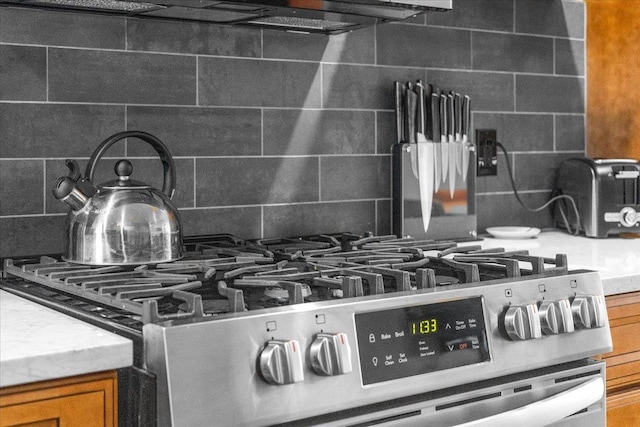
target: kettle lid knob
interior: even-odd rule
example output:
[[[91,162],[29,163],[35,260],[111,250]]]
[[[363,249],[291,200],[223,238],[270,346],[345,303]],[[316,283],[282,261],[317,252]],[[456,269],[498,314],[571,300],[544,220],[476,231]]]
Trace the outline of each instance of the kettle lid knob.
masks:
[[[133,171],[133,166],[128,160],[122,159],[117,162],[114,167],[114,171],[118,176],[120,180],[128,180]]]

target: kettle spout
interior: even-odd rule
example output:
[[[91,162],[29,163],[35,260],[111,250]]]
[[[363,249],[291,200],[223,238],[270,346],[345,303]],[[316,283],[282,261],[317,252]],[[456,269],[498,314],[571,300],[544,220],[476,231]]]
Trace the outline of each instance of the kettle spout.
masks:
[[[80,175],[78,165],[75,160],[67,160],[66,164],[70,171],[69,176],[59,178],[53,188],[53,194],[55,198],[64,202],[73,210],[80,210],[88,203],[90,199],[97,191],[91,183]]]

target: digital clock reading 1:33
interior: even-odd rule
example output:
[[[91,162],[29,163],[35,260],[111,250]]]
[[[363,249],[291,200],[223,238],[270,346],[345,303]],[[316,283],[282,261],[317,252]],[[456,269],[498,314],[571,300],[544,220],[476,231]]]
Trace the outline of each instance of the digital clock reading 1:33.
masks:
[[[438,323],[436,318],[432,318],[428,319],[424,319],[411,322],[410,326],[411,334],[414,335],[422,335],[429,334],[437,332],[438,328]]]

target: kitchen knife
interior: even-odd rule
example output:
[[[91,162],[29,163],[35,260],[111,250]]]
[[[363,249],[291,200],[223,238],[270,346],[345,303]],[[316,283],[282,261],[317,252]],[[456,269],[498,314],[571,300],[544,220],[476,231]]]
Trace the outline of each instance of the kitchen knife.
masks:
[[[448,141],[447,132],[447,97],[439,91],[438,92],[440,96],[439,101],[439,109],[440,115],[439,119],[440,125],[440,131],[442,166],[442,182],[446,181],[448,169],[449,161],[449,155],[450,149]]]
[[[468,134],[469,136],[470,122],[470,97],[466,94],[463,99],[462,124],[462,132],[463,154],[463,182],[465,182],[468,174],[470,152],[472,145],[469,141]]]
[[[447,136],[449,143],[449,181],[450,197],[453,199],[455,188],[457,170],[457,160],[458,154],[457,149],[457,145],[454,140],[454,131],[453,127],[454,121],[454,97],[450,92],[447,96]]]
[[[462,99],[460,93],[455,93],[454,98],[454,125],[455,123],[454,130],[454,137],[455,141],[461,141],[462,137],[462,104],[461,106]]]
[[[425,99],[424,88],[421,84],[416,86],[418,98],[416,128],[416,133],[418,157],[418,171],[420,200],[424,231],[427,232],[430,221],[433,198],[434,180],[435,174],[434,167],[433,142],[427,140],[424,133],[425,115]]]
[[[439,89],[429,84],[430,90],[430,97],[428,97],[426,101],[431,106],[428,110],[431,117],[428,122],[431,126],[431,132],[434,143],[434,162],[435,182],[434,186],[436,193],[439,189],[441,184],[445,179],[443,176],[446,172],[445,166],[448,165],[444,159],[449,150],[446,150],[446,145],[441,143],[440,118],[440,100]]]
[[[462,159],[463,153],[461,139],[461,127],[462,105],[462,99],[460,94],[458,93],[451,92],[453,99],[453,129],[452,133],[456,148],[456,167],[458,174],[462,174]]]
[[[432,161],[434,166],[434,192],[438,191],[440,186],[441,172],[440,155],[439,144],[435,144],[432,115],[431,108],[432,110],[431,101],[433,88],[432,85],[426,85],[422,84],[422,81],[418,81],[423,89],[424,115],[424,131],[427,141],[433,143],[433,157]]]
[[[394,82],[395,102],[396,128],[397,143],[399,144],[403,142],[405,133],[404,128],[404,94],[405,90],[404,85],[399,81]]]
[[[408,82],[406,86],[405,96],[406,100],[405,117],[406,129],[406,142],[411,143],[410,150],[411,166],[413,174],[417,179],[419,176],[417,161],[417,152],[415,144],[416,142],[416,123],[417,101],[417,95],[413,89],[413,83]]]

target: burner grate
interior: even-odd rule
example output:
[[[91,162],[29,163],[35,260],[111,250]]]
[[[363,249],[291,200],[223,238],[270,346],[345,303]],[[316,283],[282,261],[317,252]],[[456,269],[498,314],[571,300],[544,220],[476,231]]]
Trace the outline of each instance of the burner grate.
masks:
[[[100,314],[99,304],[117,311],[115,318],[128,316],[146,323],[215,316],[227,313],[236,313],[294,304],[406,292],[426,291],[434,292],[443,287],[447,289],[460,285],[478,285],[484,282],[504,280],[519,281],[523,276],[534,275],[556,276],[568,273],[566,256],[561,254],[553,258],[531,256],[527,251],[506,251],[502,248],[484,249],[474,243],[462,245],[452,241],[438,241],[344,233],[280,239],[243,240],[235,236],[224,234],[185,239],[186,257],[179,261],[151,266],[126,267],[114,266],[91,267],[63,262],[51,257],[21,260],[5,259],[4,273],[64,293],[65,304],[82,306],[78,301],[92,301],[98,304],[86,309]]]

